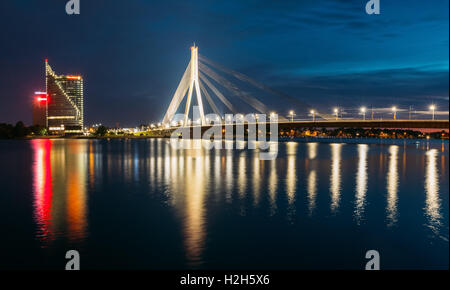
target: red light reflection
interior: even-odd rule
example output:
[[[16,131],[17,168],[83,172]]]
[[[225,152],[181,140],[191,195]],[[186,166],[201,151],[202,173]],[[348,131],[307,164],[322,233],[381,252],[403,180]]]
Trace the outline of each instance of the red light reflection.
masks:
[[[52,141],[47,139],[37,139],[32,141],[32,145],[34,154],[33,175],[34,181],[33,185],[34,189],[34,216],[39,228],[38,231],[39,233],[38,238],[42,240],[48,240],[51,236],[50,224],[51,220],[52,188],[52,181],[50,157]]]

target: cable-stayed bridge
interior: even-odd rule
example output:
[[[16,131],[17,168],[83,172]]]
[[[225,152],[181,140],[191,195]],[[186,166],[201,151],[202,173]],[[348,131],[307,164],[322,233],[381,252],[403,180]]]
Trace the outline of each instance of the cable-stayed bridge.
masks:
[[[268,116],[274,115],[277,108],[284,107],[283,111],[290,111],[290,117],[277,116],[276,122],[283,127],[295,128],[304,127],[322,127],[326,128],[353,127],[382,128],[422,128],[449,129],[449,120],[434,120],[434,111],[432,120],[398,120],[394,111],[394,120],[377,120],[366,118],[364,108],[364,118],[351,120],[340,118],[337,112],[333,115],[314,110],[312,106],[300,100],[278,91],[241,73],[227,68],[213,61],[198,53],[198,47],[194,44],[191,48],[191,58],[173,96],[162,121],[157,129],[162,130],[168,130],[180,127],[191,127],[200,126],[207,129],[213,124],[225,124],[225,114],[240,115],[250,115],[257,116],[261,114]],[[306,113],[312,116],[312,120],[304,121],[294,120],[294,111]],[[195,104],[198,109],[197,117],[191,109]],[[267,123],[273,122],[269,116]],[[267,121],[261,119],[259,123]],[[213,117],[207,116],[214,113]],[[178,113],[183,108],[182,112]]]

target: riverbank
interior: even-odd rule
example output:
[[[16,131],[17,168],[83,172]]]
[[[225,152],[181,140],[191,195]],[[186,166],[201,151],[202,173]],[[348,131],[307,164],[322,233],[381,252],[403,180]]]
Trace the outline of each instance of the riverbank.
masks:
[[[435,142],[440,141],[448,143],[449,142],[448,138],[408,138],[373,138],[357,137],[353,138],[347,137],[325,137],[322,136],[318,137],[282,137],[278,138],[278,142],[291,142],[310,143],[314,142],[319,143],[336,143],[359,144],[400,144],[398,143],[407,144],[417,144],[421,142]],[[134,136],[129,136],[37,136],[24,138],[25,140],[42,139],[76,139],[99,140],[108,140],[106,141],[117,139],[121,140],[136,139],[171,139],[168,137],[146,136]]]

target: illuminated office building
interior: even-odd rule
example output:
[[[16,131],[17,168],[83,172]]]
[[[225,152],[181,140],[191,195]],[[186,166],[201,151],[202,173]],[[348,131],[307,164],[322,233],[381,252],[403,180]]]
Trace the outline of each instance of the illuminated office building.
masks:
[[[45,60],[46,76],[46,85],[48,98],[47,105],[47,125],[48,129],[51,134],[70,133],[82,133],[84,121],[83,108],[83,80],[81,76],[77,75],[57,75],[52,69],[48,63],[48,59]]]

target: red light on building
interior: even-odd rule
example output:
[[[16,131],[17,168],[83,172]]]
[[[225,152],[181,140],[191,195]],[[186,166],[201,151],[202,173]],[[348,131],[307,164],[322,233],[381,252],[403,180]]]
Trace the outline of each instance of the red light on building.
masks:
[[[35,92],[36,100],[40,102],[47,102],[48,100],[48,94],[45,92]]]
[[[48,100],[49,100],[47,92],[35,92],[35,100],[33,103],[33,125],[47,126],[46,125],[46,115]]]

